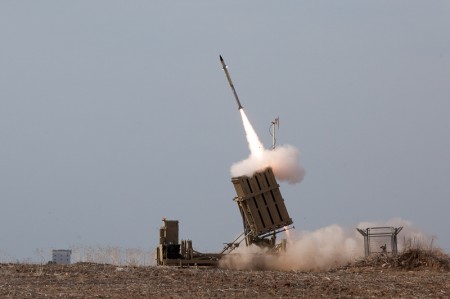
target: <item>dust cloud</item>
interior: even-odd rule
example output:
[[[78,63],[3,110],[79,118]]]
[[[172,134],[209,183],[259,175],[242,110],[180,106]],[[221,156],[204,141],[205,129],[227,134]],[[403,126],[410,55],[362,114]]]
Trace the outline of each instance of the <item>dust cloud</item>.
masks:
[[[287,271],[293,270],[304,271],[325,271],[354,262],[364,256],[364,241],[362,236],[354,229],[346,229],[338,225],[331,225],[311,232],[309,231],[304,231],[297,233],[291,231],[291,240],[287,245],[286,252],[277,254],[268,254],[268,249],[259,247],[255,245],[238,247],[235,251],[221,259],[220,266],[224,268],[253,270],[258,269],[282,270]],[[411,242],[415,242],[421,246],[429,246],[431,238],[423,233],[410,222],[399,218],[395,218],[383,223],[377,222],[362,222],[355,227],[362,228],[384,226],[404,227],[398,238],[398,248],[399,252],[411,246]]]

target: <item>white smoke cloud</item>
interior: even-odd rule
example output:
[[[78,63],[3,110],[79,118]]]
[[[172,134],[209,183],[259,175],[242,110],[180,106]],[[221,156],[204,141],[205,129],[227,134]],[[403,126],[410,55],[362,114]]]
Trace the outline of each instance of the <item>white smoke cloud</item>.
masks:
[[[265,254],[268,249],[263,249],[253,245],[248,247],[243,246],[238,248],[231,254],[221,259],[220,266],[225,268],[240,269],[262,269],[285,270],[316,271],[324,271],[350,263],[364,257],[364,238],[354,229],[346,229],[338,225],[331,225],[311,232],[305,231],[293,234],[292,240],[288,241],[287,252],[277,255]],[[376,222],[365,222],[359,223],[356,227],[363,229],[370,227],[389,226],[398,227],[402,226],[404,228],[400,233],[398,237],[398,245],[399,253],[410,245],[411,240],[415,240],[429,244],[431,239],[425,234],[418,229],[410,222],[399,218],[395,218],[384,223]]]
[[[299,162],[300,154],[298,149],[291,145],[278,146],[275,150],[264,150],[258,153],[258,155],[252,154],[246,159],[232,165],[231,170],[231,175],[234,177],[243,176],[247,176],[251,177],[255,172],[261,171],[268,167],[272,167],[274,174],[278,180],[287,182],[290,184],[295,184],[300,182],[304,179],[305,171]]]
[[[246,159],[232,165],[231,170],[232,177],[246,176],[250,177],[256,172],[262,171],[268,167],[272,167],[272,169],[276,178],[281,181],[286,181],[291,184],[302,182],[305,172],[304,170],[300,165],[299,161],[300,153],[298,149],[290,145],[279,146],[274,150],[266,150],[260,140],[253,127],[247,117],[243,109],[239,109],[242,119],[250,152],[250,156]]]

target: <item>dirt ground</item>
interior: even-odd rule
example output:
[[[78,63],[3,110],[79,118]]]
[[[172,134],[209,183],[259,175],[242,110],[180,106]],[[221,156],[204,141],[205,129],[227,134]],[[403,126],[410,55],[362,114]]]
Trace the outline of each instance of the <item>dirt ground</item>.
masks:
[[[235,298],[317,298],[321,297],[330,298],[450,298],[450,270],[403,270],[380,266],[363,265],[342,267],[338,269],[321,273],[292,271],[242,271],[213,268],[145,267],[125,267],[88,263],[78,263],[69,265],[0,264],[0,298],[53,298],[57,297],[70,298],[95,297],[102,298]]]

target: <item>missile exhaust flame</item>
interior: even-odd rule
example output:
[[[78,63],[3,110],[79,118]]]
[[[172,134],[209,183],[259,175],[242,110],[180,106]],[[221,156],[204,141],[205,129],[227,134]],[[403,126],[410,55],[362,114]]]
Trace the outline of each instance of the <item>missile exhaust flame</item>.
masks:
[[[292,244],[293,243],[291,235],[289,231],[289,227],[285,226],[284,227],[285,231],[283,232],[285,232],[285,236],[288,243],[288,244]]]
[[[259,138],[257,134],[247,117],[243,109],[241,107],[240,111],[247,140],[251,155],[257,158],[262,158],[263,153],[265,149]]]
[[[271,167],[277,179],[281,181],[286,181],[290,184],[295,184],[301,182],[305,174],[305,172],[299,161],[300,153],[296,147],[289,145],[282,145],[272,150],[265,149],[254,129],[248,119],[242,108],[241,110],[241,114],[244,127],[248,144],[250,150],[250,154],[248,158],[232,165],[231,170],[231,174],[234,178],[243,175],[251,177],[256,171],[263,171],[266,167]]]

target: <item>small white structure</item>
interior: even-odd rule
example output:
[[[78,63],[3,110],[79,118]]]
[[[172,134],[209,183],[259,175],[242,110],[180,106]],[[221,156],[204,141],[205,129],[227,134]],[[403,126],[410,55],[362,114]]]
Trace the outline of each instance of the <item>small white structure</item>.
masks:
[[[52,262],[58,264],[63,264],[67,265],[71,263],[71,255],[72,251],[70,250],[52,250]]]

